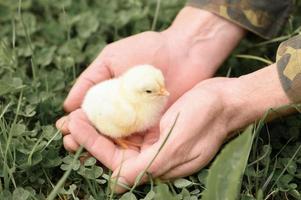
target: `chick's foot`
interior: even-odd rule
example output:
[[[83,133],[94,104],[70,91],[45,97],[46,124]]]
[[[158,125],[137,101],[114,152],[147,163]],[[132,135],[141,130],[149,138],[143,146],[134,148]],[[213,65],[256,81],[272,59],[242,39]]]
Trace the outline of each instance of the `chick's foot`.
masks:
[[[140,149],[142,145],[142,144],[137,143],[124,139],[120,138],[117,138],[113,139],[114,142],[122,148],[124,149],[128,149],[131,147],[129,146],[133,147],[138,148]]]

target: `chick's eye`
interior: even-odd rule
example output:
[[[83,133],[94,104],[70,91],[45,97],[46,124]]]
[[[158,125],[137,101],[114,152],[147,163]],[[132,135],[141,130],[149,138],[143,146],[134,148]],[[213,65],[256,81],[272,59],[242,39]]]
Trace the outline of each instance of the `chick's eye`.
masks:
[[[146,90],[145,92],[149,94],[153,93],[152,92],[151,90]]]

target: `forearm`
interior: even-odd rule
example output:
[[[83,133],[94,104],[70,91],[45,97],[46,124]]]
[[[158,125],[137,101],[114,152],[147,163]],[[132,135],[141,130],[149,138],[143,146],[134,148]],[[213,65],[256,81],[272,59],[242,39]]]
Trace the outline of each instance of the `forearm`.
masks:
[[[178,36],[185,40],[195,43],[200,39],[211,39],[214,35],[218,36],[223,35],[229,37],[230,41],[236,42],[240,40],[244,34],[244,30],[240,26],[236,25],[221,17],[211,12],[198,8],[187,6],[180,11],[175,19],[169,29],[178,33]]]
[[[250,74],[237,78],[229,88],[233,88],[226,92],[229,98],[233,97],[230,106],[234,107],[239,115],[237,115],[237,120],[233,120],[233,122],[237,121],[243,125],[250,123],[255,120],[260,118],[270,108],[278,108],[284,105],[292,103],[301,103],[301,66],[300,62],[301,50],[301,36],[295,36],[281,44],[277,52],[277,63]],[[296,110],[292,107],[286,107],[271,113],[268,117],[269,120],[278,116],[286,114]],[[235,123],[233,127],[239,127]],[[235,114],[235,111],[231,112]]]
[[[215,13],[220,16],[231,21],[236,24],[238,24],[248,30],[265,38],[272,38],[276,36],[282,29],[288,18],[293,6],[293,0],[268,0],[264,1],[260,0],[240,0],[236,1],[220,0],[188,0],[187,6],[189,5]]]
[[[232,51],[243,37],[245,33],[244,29],[227,20],[212,13],[201,9],[185,6],[180,12],[170,27],[166,31],[162,32],[175,43],[174,46],[181,49],[187,49],[186,55],[194,59],[202,60],[204,66],[204,70],[208,70],[208,74],[213,74]]]
[[[261,118],[269,109],[273,108],[275,109],[291,103],[291,102],[281,85],[278,74],[276,64],[274,64],[267,67],[247,75],[242,76],[238,78],[234,78],[225,91],[227,99],[227,104],[226,108],[230,110],[229,113],[229,126],[232,131],[245,126]],[[287,114],[293,111],[293,109],[281,109],[270,113],[268,120],[282,115]]]

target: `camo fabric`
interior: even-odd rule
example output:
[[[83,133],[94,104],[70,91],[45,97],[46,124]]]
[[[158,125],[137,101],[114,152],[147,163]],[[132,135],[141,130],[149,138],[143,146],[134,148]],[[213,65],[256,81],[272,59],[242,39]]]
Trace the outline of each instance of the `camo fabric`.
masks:
[[[207,10],[223,17],[257,34],[265,38],[271,38],[277,35],[287,20],[292,8],[293,3],[292,0],[188,0],[187,6],[188,5]],[[279,47],[277,54],[277,64],[279,75],[282,85],[288,96],[293,102],[301,102],[301,35],[298,35],[282,43]]]
[[[301,102],[301,35],[298,35],[282,43],[279,47],[279,48],[277,52],[277,64],[278,70],[282,84],[282,85],[284,89],[287,93],[290,98],[293,102]]]
[[[201,8],[209,11],[219,15],[230,20],[251,31],[265,38],[271,38],[277,35],[285,23],[291,11],[292,5],[292,0],[188,0],[187,6],[188,5]]]

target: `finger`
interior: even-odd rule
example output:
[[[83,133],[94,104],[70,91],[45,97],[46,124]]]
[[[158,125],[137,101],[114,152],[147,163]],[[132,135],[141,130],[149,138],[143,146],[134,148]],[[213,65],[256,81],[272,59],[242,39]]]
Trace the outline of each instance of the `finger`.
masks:
[[[101,57],[99,55],[88,68],[81,74],[72,88],[69,93],[64,103],[64,107],[67,112],[70,112],[80,107],[81,104],[87,90],[94,85],[100,82],[111,78],[112,74],[109,68],[109,62],[107,61],[101,61]]]
[[[79,146],[79,144],[74,140],[73,136],[69,134],[69,135],[64,136],[63,140],[63,144],[65,149],[70,152],[74,152],[78,150]]]
[[[189,160],[184,163],[180,165],[176,166],[161,177],[162,179],[166,179],[177,178],[187,176],[192,174],[198,171],[209,163],[213,158],[216,154],[223,142],[223,140],[219,139],[213,137],[208,139],[206,138],[205,137],[203,143],[200,144],[195,146],[195,149],[201,148],[203,148],[196,151],[199,152],[197,157],[193,159]],[[191,152],[195,150],[191,149]]]
[[[205,166],[209,162],[199,158],[197,159],[183,164],[176,167],[172,169],[162,176],[160,178],[164,180],[167,180],[176,178],[185,177],[190,175],[198,171]]]
[[[156,177],[160,176],[168,171],[174,163],[166,161],[166,157],[170,157],[166,153],[162,152],[160,156],[161,151],[154,161],[152,161],[156,154],[160,146],[158,142],[151,147],[147,149],[141,153],[137,156],[124,161],[119,167],[114,170],[112,175],[113,183],[116,182],[118,183],[110,187],[117,193],[121,193],[126,191],[126,188],[122,187],[123,184],[129,187],[133,186],[138,176],[142,173],[147,170],[147,173],[151,174],[152,177]],[[146,173],[142,178],[139,184],[146,182],[149,179]]]
[[[68,124],[69,120],[69,117],[67,116],[63,116],[65,117],[62,117],[58,120],[56,122],[56,128],[61,131],[63,135],[65,135],[69,134]]]
[[[159,127],[156,127],[152,128],[145,134],[142,148],[140,149],[144,150],[150,147],[155,143],[157,142],[160,136],[160,132]]]
[[[153,131],[148,132],[144,139],[146,144],[143,148],[141,153],[137,156],[125,161],[124,163],[115,170],[114,170],[112,175],[113,179],[117,179],[116,183],[117,182],[128,186],[132,186],[135,182],[138,176],[145,171],[150,174],[154,177],[160,176],[164,174],[174,166],[179,164],[181,159],[171,159],[173,156],[173,143],[169,141],[160,149],[163,143],[167,136],[167,134],[162,134],[163,137],[160,137],[160,133],[166,133],[170,130],[166,130],[162,127],[160,131],[158,126],[156,127],[151,130]],[[116,193],[121,193],[127,190],[118,184],[113,188]],[[140,184],[141,184],[147,181],[147,176],[145,175],[141,180]],[[150,142],[147,141],[150,140]]]
[[[83,145],[88,152],[110,169],[114,170],[121,163],[123,159],[127,159],[130,157],[135,156],[139,153],[137,151],[130,149],[123,150],[118,148],[111,140],[100,134],[95,130],[93,126],[90,125],[88,120],[86,116],[82,110],[78,109],[70,114],[70,118],[69,127],[70,132],[73,137],[78,144]]]

